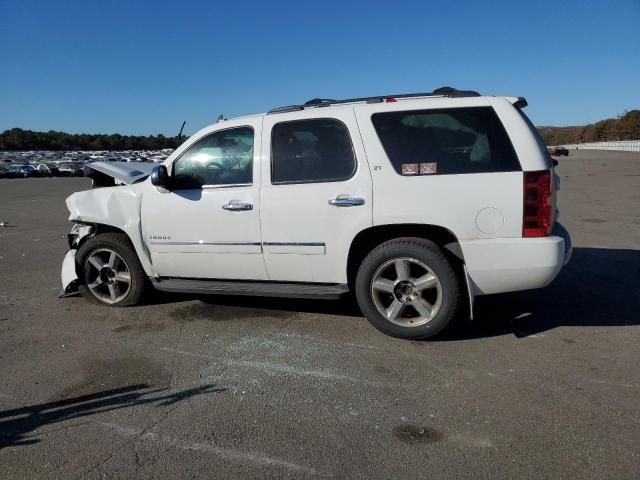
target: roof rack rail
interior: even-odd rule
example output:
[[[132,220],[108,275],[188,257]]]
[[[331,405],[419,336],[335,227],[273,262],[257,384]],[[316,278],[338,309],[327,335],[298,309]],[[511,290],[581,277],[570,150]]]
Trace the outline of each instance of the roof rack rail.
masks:
[[[320,98],[315,98],[308,101],[301,105],[293,105],[275,108],[268,111],[268,114],[282,113],[302,110],[307,107],[320,107],[340,104],[364,102],[369,103],[380,103],[391,98],[397,99],[403,98],[443,96],[453,98],[474,97],[481,96],[478,92],[470,90],[460,90],[450,87],[445,86],[437,89],[431,92],[373,96],[367,97],[352,98],[339,100]]]
[[[305,109],[304,108],[304,106],[300,105],[292,105],[288,106],[278,107],[273,109],[268,112],[269,114],[276,113],[281,113],[297,111]]]
[[[314,98],[314,99],[308,101],[304,103],[304,106],[316,106],[329,105],[338,101],[331,99]]]

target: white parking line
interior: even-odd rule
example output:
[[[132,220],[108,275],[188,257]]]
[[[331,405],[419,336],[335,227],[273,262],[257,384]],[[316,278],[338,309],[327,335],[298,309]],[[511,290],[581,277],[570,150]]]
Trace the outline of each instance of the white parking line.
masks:
[[[205,452],[213,454],[223,459],[243,464],[250,463],[262,466],[275,467],[279,467],[309,476],[328,477],[333,476],[331,475],[319,472],[315,469],[284,460],[267,456],[260,453],[223,448],[210,443],[194,442],[189,442],[167,435],[163,435],[144,431],[107,422],[96,422],[100,425],[109,428],[126,437],[138,437],[139,440],[144,440],[161,442],[183,450],[192,450]]]

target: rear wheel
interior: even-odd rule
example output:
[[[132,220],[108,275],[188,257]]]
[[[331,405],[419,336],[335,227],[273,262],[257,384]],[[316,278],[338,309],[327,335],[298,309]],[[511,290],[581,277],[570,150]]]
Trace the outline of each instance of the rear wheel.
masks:
[[[371,323],[382,332],[395,337],[410,339],[423,339],[431,337],[444,329],[456,316],[460,305],[461,295],[460,281],[453,268],[440,248],[434,243],[428,240],[419,238],[400,238],[385,242],[373,250],[360,265],[356,280],[356,295],[360,308]]]
[[[145,273],[134,249],[126,235],[117,233],[105,233],[94,236],[82,245],[77,254],[77,267],[80,291],[87,300],[97,304],[111,306],[130,306],[139,303],[143,296],[147,281]]]

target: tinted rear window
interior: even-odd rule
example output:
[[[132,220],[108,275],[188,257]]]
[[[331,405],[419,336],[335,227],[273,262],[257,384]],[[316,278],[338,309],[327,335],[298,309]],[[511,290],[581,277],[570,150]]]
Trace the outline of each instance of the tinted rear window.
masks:
[[[520,171],[521,167],[509,138],[494,110],[490,107],[464,108],[377,113],[372,116],[372,122],[384,148],[395,170],[400,174],[454,174]]]

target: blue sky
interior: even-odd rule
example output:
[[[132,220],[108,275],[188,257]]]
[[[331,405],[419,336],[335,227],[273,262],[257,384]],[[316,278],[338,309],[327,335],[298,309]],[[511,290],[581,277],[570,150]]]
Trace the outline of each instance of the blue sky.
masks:
[[[213,122],[221,112],[227,117],[259,112],[316,97],[336,98],[429,90],[445,85],[477,90],[482,93],[524,96],[530,101],[527,112],[536,125],[572,125],[588,123],[640,107],[640,0],[492,1],[308,1],[188,1],[96,0],[66,1],[0,0],[0,131],[13,127],[74,132],[175,135],[182,120],[187,120],[187,134]]]

